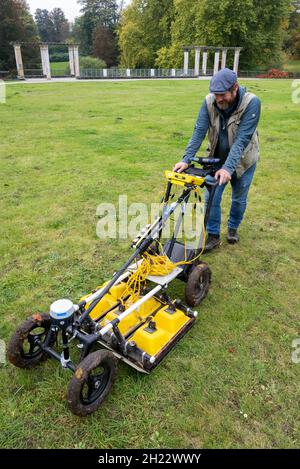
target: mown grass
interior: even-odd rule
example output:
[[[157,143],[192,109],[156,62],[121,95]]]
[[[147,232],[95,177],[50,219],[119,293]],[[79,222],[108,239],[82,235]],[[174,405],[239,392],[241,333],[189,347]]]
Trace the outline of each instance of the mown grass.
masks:
[[[67,62],[52,62],[50,63],[51,69],[51,74],[55,76],[60,76],[67,75],[70,73],[69,66],[69,62],[65,61]]]
[[[32,371],[22,371],[7,364],[0,367],[0,446],[18,448],[158,448],[213,448],[274,448],[299,446],[299,387],[300,365],[292,362],[292,341],[300,335],[299,323],[298,226],[299,143],[300,107],[291,101],[291,81],[260,81],[244,82],[262,99],[263,109],[260,131],[262,156],[250,194],[248,211],[240,231],[241,243],[234,247],[225,242],[226,218],[229,205],[229,189],[224,201],[223,243],[219,251],[206,256],[213,272],[211,292],[199,310],[200,314],[195,326],[166,359],[150,376],[144,376],[120,363],[117,381],[102,408],[89,418],[81,419],[69,413],[64,395],[71,375],[52,360]],[[129,242],[99,240],[96,235],[96,206],[102,202],[117,202],[119,194],[127,193],[129,202],[157,202],[164,187],[163,171],[180,159],[192,131],[199,106],[207,91],[208,81],[163,81],[75,83],[7,86],[7,104],[0,105],[1,167],[1,338],[7,341],[17,325],[32,312],[47,311],[51,302],[59,297],[70,297],[75,301],[111,275],[129,253]],[[183,297],[183,284],[174,281],[170,289],[170,295]]]

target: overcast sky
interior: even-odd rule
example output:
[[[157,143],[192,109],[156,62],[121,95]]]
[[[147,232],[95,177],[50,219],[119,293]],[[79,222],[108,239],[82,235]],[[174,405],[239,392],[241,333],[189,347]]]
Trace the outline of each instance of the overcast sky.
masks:
[[[75,17],[80,15],[80,6],[77,2],[77,0],[63,0],[63,2],[60,0],[27,0],[28,5],[29,4],[31,12],[33,15],[37,8],[51,10],[54,8],[61,8],[64,12],[68,20],[74,20]],[[130,0],[127,0],[127,5]]]
[[[77,2],[77,0],[63,0],[63,2],[56,0],[27,0],[28,5],[29,4],[32,15],[35,13],[36,9],[40,8],[41,9],[46,9],[50,11],[54,8],[61,8],[64,12],[67,19],[72,20],[77,16],[79,16],[80,12],[80,6]]]

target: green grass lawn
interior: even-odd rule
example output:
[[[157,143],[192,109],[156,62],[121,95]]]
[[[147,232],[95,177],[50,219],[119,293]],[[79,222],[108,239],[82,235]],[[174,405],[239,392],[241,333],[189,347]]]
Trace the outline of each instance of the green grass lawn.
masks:
[[[69,75],[69,71],[67,73],[67,70],[69,70],[69,63],[68,61],[65,62],[52,62],[50,63],[51,69],[51,74],[55,76],[58,76]]]
[[[291,81],[257,80],[244,83],[262,99],[263,109],[260,127],[261,159],[250,194],[248,211],[240,230],[241,243],[236,246],[229,246],[225,239],[230,190],[226,194],[223,205],[224,217],[221,249],[204,257],[213,271],[213,281],[209,295],[199,309],[200,314],[194,327],[150,376],[143,376],[121,363],[117,380],[104,405],[89,418],[80,419],[69,412],[65,399],[66,389],[71,375],[51,360],[31,371],[17,369],[9,364],[0,365],[0,447],[9,448],[177,448],[260,448],[299,447],[299,389],[300,365],[292,362],[292,341],[300,337],[299,318],[299,224],[299,181],[300,107],[291,101]],[[98,240],[96,233],[96,206],[102,202],[117,202],[119,194],[127,193],[129,202],[157,202],[165,186],[163,172],[180,159],[192,132],[198,109],[207,92],[208,81],[161,81],[50,83],[46,85],[7,85],[7,104],[0,104],[1,206],[0,268],[1,282],[1,339],[7,341],[17,325],[33,312],[48,311],[50,302],[67,296],[77,302],[80,296],[110,277],[131,251],[128,242]],[[170,295],[183,298],[183,284],[177,281],[170,286]]]

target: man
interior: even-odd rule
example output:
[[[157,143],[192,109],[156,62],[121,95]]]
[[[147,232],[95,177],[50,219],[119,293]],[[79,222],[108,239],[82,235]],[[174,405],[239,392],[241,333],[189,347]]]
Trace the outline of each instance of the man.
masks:
[[[220,246],[221,205],[220,207],[223,192],[229,180],[232,188],[232,200],[228,223],[227,241],[232,244],[238,242],[238,228],[243,218],[247,203],[247,197],[259,157],[259,144],[257,128],[260,117],[261,103],[258,97],[251,93],[247,93],[245,88],[238,84],[236,73],[229,69],[224,68],[213,77],[210,83],[210,93],[205,99],[199,112],[192,137],[187,147],[182,161],[175,165],[174,171],[181,172],[188,168],[192,158],[196,155],[208,131],[209,146],[207,150],[209,156],[221,159],[220,169],[216,172],[215,177],[219,182],[213,201],[211,210],[207,225],[207,236],[205,252]],[[208,197],[206,193],[206,204]]]

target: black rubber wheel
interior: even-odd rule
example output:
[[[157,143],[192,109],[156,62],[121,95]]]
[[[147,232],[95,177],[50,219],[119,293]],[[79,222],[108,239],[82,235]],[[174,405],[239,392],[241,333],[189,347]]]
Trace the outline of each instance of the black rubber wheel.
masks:
[[[185,294],[186,302],[190,307],[194,307],[199,305],[207,295],[210,286],[211,280],[211,271],[209,267],[206,263],[202,262],[193,267],[189,274],[185,290]]]
[[[83,360],[78,365],[68,387],[67,398],[70,409],[75,415],[82,416],[86,416],[94,412],[103,402],[110,390],[115,380],[117,372],[117,360],[111,351],[105,350],[99,350],[90,354]]]
[[[35,342],[35,338],[37,338],[42,342],[44,342],[51,325],[51,321],[50,314],[37,314],[32,316],[22,323],[16,330],[9,342],[7,350],[7,357],[10,363],[20,368],[31,368],[48,358],[48,355],[41,350],[39,346]],[[53,339],[50,345],[53,345],[55,339]]]

